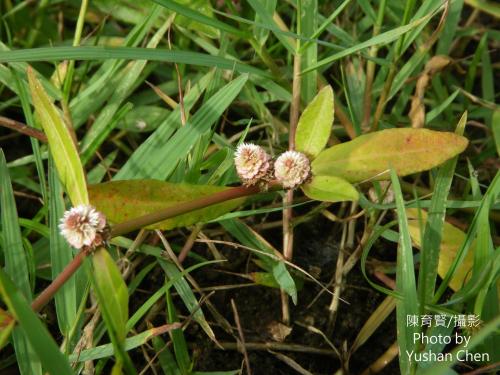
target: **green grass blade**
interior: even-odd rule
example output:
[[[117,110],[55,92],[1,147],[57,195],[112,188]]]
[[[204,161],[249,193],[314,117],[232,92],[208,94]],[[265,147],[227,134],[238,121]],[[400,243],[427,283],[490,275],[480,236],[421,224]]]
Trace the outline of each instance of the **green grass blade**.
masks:
[[[246,39],[252,36],[248,33],[225,23],[214,18],[209,17],[190,8],[174,1],[168,0],[151,0],[160,5],[188,18],[198,22],[215,28],[245,39]]]
[[[317,28],[318,0],[302,0],[302,14],[298,15],[301,19],[301,34],[307,37],[311,37]],[[301,98],[304,103],[309,103],[315,96],[317,92],[317,88],[318,84],[317,79],[317,70],[313,70],[302,75],[301,92]],[[304,71],[317,63],[318,49],[318,45],[315,43],[310,43],[306,48],[300,49],[301,59],[301,67]]]
[[[280,30],[273,18],[273,14],[262,4],[261,0],[248,0],[248,2],[255,12],[262,19],[266,25],[270,26],[272,31],[276,37],[281,43],[291,54],[295,54],[295,48],[290,41],[287,36],[285,36],[281,33],[276,30]]]
[[[249,226],[242,222],[237,220],[231,219],[232,220],[221,221],[220,224],[234,237],[243,245],[251,249],[256,249],[260,251],[255,253],[262,261],[265,266],[266,270],[273,274],[276,281],[285,292],[289,294],[295,304],[297,303],[297,289],[294,281],[286,267],[284,262],[275,259],[277,252],[272,246],[254,231]],[[272,255],[272,257],[264,255],[266,254]]]
[[[180,370],[182,375],[189,375],[191,372],[191,361],[190,359],[186,341],[183,332],[183,331],[180,327],[169,332],[173,345],[175,357]],[[170,324],[179,322],[177,314],[169,289],[166,289],[167,320]]]
[[[29,342],[36,353],[46,371],[52,375],[72,375],[73,373],[66,358],[60,351],[57,345],[46,328],[45,328],[31,308],[19,290],[9,278],[2,268],[0,271],[0,293],[9,310],[15,317],[19,324],[18,330]],[[18,358],[19,361],[35,362],[36,358]],[[26,374],[37,374],[42,372],[35,367],[35,372]]]
[[[93,273],[92,271],[94,290],[96,294],[108,334],[112,342],[116,354],[117,368],[123,366],[128,374],[136,374],[136,371],[129,357],[124,348],[124,343],[126,335],[126,325],[128,317],[128,290],[119,269],[113,259],[105,248],[100,248],[92,254]]]
[[[398,39],[403,35],[414,29],[424,22],[430,19],[430,15],[416,20],[406,25],[398,27],[371,38],[370,39],[352,46],[321,60],[317,63],[302,71],[302,74],[321,68],[339,59],[350,55],[369,47],[376,45],[382,45],[390,43]],[[0,56],[0,62],[2,59],[0,54]]]
[[[421,310],[428,303],[432,301],[434,293],[437,277],[441,238],[446,212],[446,204],[447,198],[451,185],[458,157],[454,157],[441,166],[436,177],[434,188],[434,193],[431,200],[431,205],[422,240],[421,258],[418,283],[418,290]],[[463,136],[464,129],[467,119],[467,111],[462,116],[458,123],[456,133]],[[423,313],[423,309],[419,312]]]
[[[113,179],[126,179],[153,178],[161,180],[165,180],[175,169],[178,163],[186,157],[199,138],[205,135],[237,96],[247,81],[248,75],[242,75],[229,83],[222,88],[203,105],[188,121],[185,126],[181,127],[165,144],[165,138],[159,138],[159,128],[132,156],[118,174]],[[178,110],[172,112],[170,119],[179,121],[179,117],[174,116]]]
[[[487,338],[492,335],[497,334],[500,327],[500,315],[496,317],[496,318],[484,325],[485,326],[472,336],[467,346],[462,345],[455,348],[451,353],[451,361],[447,360],[440,362],[436,363],[434,366],[419,373],[419,375],[439,375],[446,374],[448,369],[452,367],[457,362],[459,357],[457,357],[459,350],[463,350],[465,349],[472,353],[474,348],[481,344]]]
[[[77,353],[74,353],[69,356],[69,360],[72,362],[82,362],[95,360],[113,356],[115,353],[113,346],[110,342],[109,344],[100,345]],[[151,328],[140,333],[136,335],[129,337],[125,340],[124,347],[125,351],[129,351],[147,343],[151,338],[158,334],[158,328]],[[161,332],[164,333],[165,331]]]
[[[172,263],[159,258],[158,261],[168,278],[168,280],[174,280],[173,285],[189,312],[193,314],[193,318],[202,328],[209,337],[213,340],[215,340],[215,335],[204,316],[203,310],[199,308],[198,302],[194,294],[186,280],[181,275],[181,271]]]
[[[3,152],[0,148],[0,210],[2,229],[1,244],[4,256],[4,265],[6,274],[16,281],[16,286],[28,301],[31,301],[31,286],[29,278],[27,255],[23,246],[23,241],[18,221],[17,211],[10,178]],[[42,372],[39,360],[28,342],[28,338],[17,329],[14,329],[12,336],[20,371],[22,375],[41,374]]]
[[[83,46],[81,47],[47,47],[9,51],[0,51],[0,63],[15,62],[45,61],[62,60],[105,60],[112,59],[157,61],[211,67],[216,67],[220,69],[233,70],[243,73],[252,74],[269,78],[269,74],[259,69],[231,59],[194,52],[175,50],[152,49],[148,48],[130,47]]]
[[[442,54],[447,55],[452,45],[453,39],[455,36],[458,26],[464,2],[464,0],[455,0],[450,3],[449,13],[446,19],[444,27],[438,41],[436,51],[436,55]]]
[[[398,338],[397,338],[400,354],[399,358],[401,374],[407,375],[411,374],[416,364],[410,362],[406,353],[418,350],[418,343],[414,338],[413,334],[419,332],[420,327],[408,327],[407,322],[407,315],[419,315],[419,302],[417,296],[417,292],[414,269],[412,246],[405,209],[405,205],[399,181],[395,171],[391,168],[391,179],[396,201],[399,231],[396,279],[396,289],[405,297],[397,303],[396,310]]]
[[[181,127],[180,108],[176,108],[159,126],[133,153],[115,176],[114,180],[122,180],[148,178],[164,179],[164,174],[162,170],[164,158],[169,155],[163,152],[163,148],[165,141],[171,137],[175,130]],[[184,98],[184,105],[187,114],[207,87],[212,76],[212,72],[207,74],[196,83]],[[155,168],[150,168],[149,164],[155,165]]]
[[[107,105],[101,110],[97,118],[81,142],[81,147],[82,159],[84,163],[90,159],[95,153],[100,145],[105,141],[107,137],[113,129],[113,125],[116,125],[116,121],[111,121],[130,93],[141,74],[147,63],[144,59],[130,63],[120,73],[120,79],[111,96],[107,101]],[[147,46],[147,48],[155,48],[161,40],[171,23],[166,22],[153,36]]]
[[[22,237],[18,221],[17,210],[10,178],[4,155],[2,150],[0,150],[0,199],[2,231],[2,247],[5,259],[5,272],[16,281],[16,285],[27,299],[31,301],[31,293],[30,282],[28,278],[28,274],[27,257],[22,242]]]
[[[59,180],[53,159],[49,156],[49,177],[48,175],[50,193],[49,206],[50,240],[50,254],[52,278],[57,277],[68,263],[72,261],[72,249],[59,232],[58,226],[59,222],[65,211],[65,205],[63,195],[63,190]],[[54,296],[55,300],[56,313],[60,331],[67,336],[76,319],[76,285],[75,278],[71,277]]]

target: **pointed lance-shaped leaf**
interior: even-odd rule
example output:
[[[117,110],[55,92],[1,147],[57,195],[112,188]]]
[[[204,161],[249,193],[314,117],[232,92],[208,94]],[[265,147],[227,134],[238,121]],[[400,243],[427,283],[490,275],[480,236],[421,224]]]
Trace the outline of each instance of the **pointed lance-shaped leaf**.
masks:
[[[76,147],[70,134],[61,116],[35,75],[32,69],[28,67],[28,79],[34,106],[48,140],[50,151],[52,155],[61,181],[74,206],[81,204],[88,204],[88,196],[86,188],[86,183],[83,168]]]
[[[319,92],[315,98],[311,101],[302,114],[298,123],[295,138],[295,142],[296,150],[301,152],[312,158],[316,157],[325,147],[330,136],[333,123],[334,113],[334,100],[332,86],[326,86]]]
[[[196,185],[181,183],[173,183],[147,179],[148,180],[133,180],[113,181],[89,186],[89,193],[92,204],[101,212],[105,214],[108,221],[115,224],[130,220],[170,207],[176,206],[226,190],[226,187],[205,185]],[[238,207],[245,200],[241,199],[233,199],[171,218],[147,227],[149,229],[160,229],[164,230],[191,225],[200,222],[210,221]]]
[[[345,180],[341,178],[333,176],[314,176],[310,182],[302,186],[302,190],[306,196],[312,199],[328,202],[352,201],[356,201],[359,199],[359,195],[355,187]]]
[[[337,145],[322,151],[312,163],[312,169],[313,175],[326,175],[340,177],[350,182],[359,182],[371,179],[376,180],[384,180],[389,179],[389,169],[393,168],[399,177],[430,169],[459,154],[467,147],[468,139],[454,133],[434,131],[426,129],[419,129],[401,128],[399,129],[389,129],[363,135],[351,141]]]

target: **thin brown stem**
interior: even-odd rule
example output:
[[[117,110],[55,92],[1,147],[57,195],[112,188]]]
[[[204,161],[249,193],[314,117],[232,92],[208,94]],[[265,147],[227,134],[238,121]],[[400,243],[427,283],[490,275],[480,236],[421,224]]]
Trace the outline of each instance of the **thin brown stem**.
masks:
[[[301,88],[301,77],[300,73],[301,69],[301,55],[297,52],[294,57],[294,68],[292,90],[292,100],[290,110],[289,145],[289,150],[295,150],[295,135],[299,117]],[[284,204],[287,208],[283,212],[283,254],[285,259],[290,261],[293,256],[293,227],[292,222],[293,212],[291,207],[293,200],[293,190],[288,190],[284,199]],[[290,320],[290,317],[288,305],[288,297],[284,291],[281,292],[282,306],[282,319],[285,324],[289,324]],[[297,44],[297,51],[301,47]]]
[[[238,332],[241,345],[241,350],[243,354],[247,372],[248,375],[252,374],[249,360],[247,351],[245,347],[245,340],[242,327],[241,325],[239,316],[236,304],[232,298],[231,300],[231,304],[235,321],[235,322]]]
[[[176,216],[198,209],[200,209],[215,204],[256,194],[260,192],[259,186],[251,186],[249,187],[241,186],[239,187],[235,187],[201,198],[187,202],[181,205],[173,206],[121,223],[114,225],[111,230],[111,237],[116,237],[170,218]],[[271,182],[269,188],[269,189],[273,190],[281,186],[276,182]]]
[[[46,135],[42,132],[27,125],[21,122],[10,119],[6,117],[0,116],[0,126],[2,126],[16,131],[22,134],[24,134],[37,139],[42,142],[47,143],[47,139]]]
[[[55,294],[65,283],[79,268],[88,254],[90,253],[90,250],[84,247],[73,259],[56,278],[52,282],[47,288],[42,291],[32,303],[31,306],[34,311],[40,311],[52,298]]]
[[[226,201],[256,194],[260,192],[260,187],[256,186],[247,187],[241,186],[228,189],[209,196],[188,202],[182,205],[171,207],[118,224],[112,227],[110,233],[111,238],[133,231],[178,215]],[[45,306],[62,286],[79,268],[91,250],[84,247],[47,288],[41,292],[31,305],[33,310],[38,311]],[[281,187],[277,182],[273,181],[269,185],[269,190],[276,190]]]

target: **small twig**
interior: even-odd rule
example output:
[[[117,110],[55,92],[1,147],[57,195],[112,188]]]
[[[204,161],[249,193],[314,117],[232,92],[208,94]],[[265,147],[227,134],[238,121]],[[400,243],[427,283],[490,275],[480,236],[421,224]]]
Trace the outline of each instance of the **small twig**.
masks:
[[[201,225],[196,225],[193,229],[185,243],[178,256],[178,262],[182,264],[186,258],[194,244],[197,237],[201,230]]]
[[[0,116],[0,126],[2,126],[16,131],[22,134],[24,134],[37,139],[42,142],[47,143],[47,137],[43,132],[29,126],[21,122],[7,118],[7,117]]]
[[[288,138],[289,142],[289,150],[295,150],[295,137],[299,116],[301,97],[301,62],[302,56],[300,52],[300,39],[297,39],[295,49],[293,71],[292,98],[290,107],[289,134]],[[292,226],[293,211],[291,207],[293,200],[293,189],[286,192],[284,200],[285,209],[283,211],[283,255],[286,260],[292,260],[293,254],[293,224]],[[281,293],[282,307],[282,320],[287,326],[290,322],[290,317],[288,301],[288,296],[282,289]],[[300,18],[301,16],[301,4],[298,0],[297,7],[297,33],[300,34],[301,30]]]
[[[64,269],[52,282],[47,288],[42,291],[32,303],[31,306],[34,311],[40,311],[51,299],[54,295],[64,284],[79,268],[88,254],[90,253],[90,248],[83,248]]]
[[[311,346],[307,346],[295,344],[289,344],[273,342],[266,342],[262,343],[254,342],[246,342],[245,345],[246,350],[253,351],[257,351],[261,350],[266,351],[270,350],[295,352],[329,356],[336,357],[336,352],[330,349],[316,348]],[[222,349],[227,350],[238,350],[238,344],[230,342],[221,342],[220,344]]]
[[[239,316],[236,305],[233,298],[232,300],[231,298],[231,304],[233,312],[235,322],[238,332],[241,345],[241,350],[243,354],[246,368],[247,372],[248,375],[252,374],[249,360],[247,351],[245,345],[245,341],[242,327],[240,321]]]

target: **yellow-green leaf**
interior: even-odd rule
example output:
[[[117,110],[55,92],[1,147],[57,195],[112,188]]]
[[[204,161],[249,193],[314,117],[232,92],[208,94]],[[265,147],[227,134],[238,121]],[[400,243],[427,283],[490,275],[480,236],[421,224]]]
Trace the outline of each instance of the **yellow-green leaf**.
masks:
[[[314,176],[310,182],[302,186],[302,190],[304,191],[305,195],[312,199],[329,202],[352,201],[356,201],[359,199],[359,195],[356,189],[347,181],[341,178],[333,176]]]
[[[105,214],[108,220],[115,224],[130,220],[159,210],[178,205],[219,192],[224,191],[227,187],[203,185],[180,184],[147,179],[149,180],[131,180],[115,181],[89,186],[90,201],[97,209]],[[244,199],[235,199],[177,216],[147,227],[149,229],[160,229],[164,230],[191,225],[200,222],[212,220],[240,206]]]
[[[125,341],[126,333],[126,325],[128,318],[128,290],[119,270],[114,261],[105,248],[99,248],[92,256],[94,284],[100,307],[108,329],[113,329],[114,336],[121,342]]]
[[[444,277],[455,259],[457,252],[466,238],[466,234],[456,227],[449,223],[444,222],[440,250],[438,269],[438,273],[440,277]],[[475,242],[473,242],[463,262],[457,268],[449,284],[450,288],[456,291],[460,290],[469,276],[472,267]],[[421,238],[419,218],[418,213],[418,209],[414,208],[406,208],[410,235],[415,246],[419,249],[421,248]],[[420,211],[422,223],[421,223],[424,228],[427,220],[427,212],[423,210]]]
[[[76,147],[66,126],[61,116],[35,75],[32,69],[28,68],[28,74],[29,84],[34,106],[48,140],[50,150],[55,162],[59,177],[73,205],[88,204],[88,197],[83,168]]]
[[[315,98],[311,101],[302,114],[298,123],[295,138],[296,150],[304,153],[312,158],[316,157],[325,147],[330,135],[333,122],[334,112],[334,104],[333,91],[331,86],[326,86],[319,92]]]
[[[321,152],[312,163],[312,170],[314,175],[327,175],[341,177],[351,182],[358,182],[370,179],[377,180],[384,180],[389,179],[389,169],[393,168],[399,176],[403,176],[430,169],[457,155],[465,149],[468,143],[467,139],[454,133],[433,131],[425,129],[400,128],[402,129],[389,129],[363,135],[343,144],[336,145]]]

